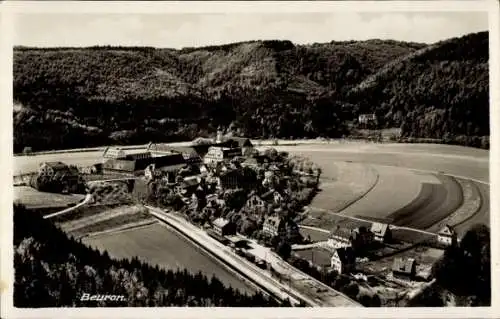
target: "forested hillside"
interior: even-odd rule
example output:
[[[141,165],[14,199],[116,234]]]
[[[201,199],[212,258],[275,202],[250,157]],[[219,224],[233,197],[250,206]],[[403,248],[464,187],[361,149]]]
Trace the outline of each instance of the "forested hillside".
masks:
[[[14,99],[15,151],[19,152],[27,145],[35,150],[67,148],[109,144],[183,140],[213,133],[219,125],[229,128],[238,134],[256,138],[339,137],[349,135],[351,124],[360,113],[375,112],[381,120],[381,127],[401,127],[403,136],[456,140],[458,135],[489,135],[488,96],[488,33],[483,32],[430,45],[378,40],[340,42],[306,45],[296,45],[288,41],[255,41],[200,48],[170,49],[107,47],[45,49],[17,47],[14,52]],[[473,143],[465,139],[462,144]]]
[[[403,136],[448,139],[455,137],[489,136],[489,102],[488,33],[479,33],[434,44],[398,59],[383,67],[356,86],[350,93],[351,102],[356,103],[364,111],[372,110],[375,104],[375,111],[383,120],[383,127],[401,127]]]
[[[110,258],[106,252],[103,254],[70,238],[61,230],[35,212],[26,210],[23,206],[14,205],[14,266],[15,270],[14,293],[14,306],[23,308],[54,307],[96,307],[100,306],[115,307],[131,306],[135,307],[196,306],[256,307],[280,306],[276,301],[270,300],[259,293],[252,296],[244,295],[234,289],[225,287],[215,276],[209,279],[200,273],[192,274],[185,270],[169,271],[145,263],[136,258],[132,260],[117,260]],[[80,300],[84,293],[97,294],[123,295],[126,301],[90,301]],[[287,303],[281,306],[291,306]]]

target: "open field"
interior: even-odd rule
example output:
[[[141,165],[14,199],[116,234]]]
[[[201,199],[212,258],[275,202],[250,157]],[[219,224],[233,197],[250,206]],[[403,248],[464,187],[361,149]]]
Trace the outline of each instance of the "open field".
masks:
[[[345,162],[336,162],[323,169],[320,187],[321,191],[316,195],[310,205],[314,207],[332,210],[336,212],[341,210],[367,193],[374,187],[378,179],[378,175],[377,171],[368,165]]]
[[[428,228],[442,220],[452,213],[462,205],[463,199],[462,188],[454,178],[446,176],[437,176],[441,183],[424,183],[418,197],[407,205],[388,216],[394,225],[410,227],[420,229],[424,229]]]
[[[342,215],[376,218],[387,218],[393,212],[403,207],[408,203],[415,199],[418,195],[421,187],[421,178],[412,172],[405,169],[374,166],[379,176],[378,181],[374,188],[362,198],[347,208],[340,212]]]
[[[248,293],[253,293],[254,289],[245,284],[241,279],[237,278],[185,238],[164,224],[157,223],[148,226],[122,231],[110,234],[106,234],[89,237],[82,239],[84,243],[102,250],[106,250],[112,257],[119,258],[130,258],[136,256],[145,261],[153,265],[157,264],[161,267],[167,269],[181,269],[185,268],[189,271],[195,273],[200,271],[209,277],[213,275],[217,276],[224,284]]]
[[[459,208],[449,215],[444,219],[427,229],[428,231],[437,232],[441,229],[446,225],[453,226],[460,223],[469,218],[471,218],[478,212],[482,205],[482,201],[478,187],[474,182],[467,180],[459,179],[455,179],[460,185],[463,192],[463,203]]]
[[[102,231],[124,225],[130,223],[134,223],[142,220],[153,219],[148,213],[146,208],[139,205],[130,206],[122,205],[124,206],[119,206],[108,209],[98,210],[93,210],[94,213],[80,218],[75,218],[59,224],[62,230],[76,237],[79,237],[93,232]]]
[[[28,186],[15,186],[14,189],[14,201],[24,204],[28,208],[51,207],[68,207],[69,205],[73,205],[84,199],[86,195],[80,194],[66,194],[68,195],[54,193],[40,192],[35,189]]]
[[[452,174],[482,181],[489,182],[489,151],[478,149],[456,146],[428,144],[385,144],[363,143],[334,143],[336,144],[316,145],[276,146],[278,151],[286,151],[293,155],[304,155],[322,167],[328,167],[332,161],[350,161],[358,163],[362,163],[432,171],[440,171],[447,174]]]

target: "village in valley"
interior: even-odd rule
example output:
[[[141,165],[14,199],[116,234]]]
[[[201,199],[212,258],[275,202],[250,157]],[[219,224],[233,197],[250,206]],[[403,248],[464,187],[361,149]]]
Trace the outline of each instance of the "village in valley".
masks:
[[[58,201],[61,196],[80,196],[77,202],[45,207],[53,212],[85,203],[85,207],[107,205],[119,210],[123,207],[155,207],[189,222],[245,260],[259,268],[285,287],[291,287],[319,305],[337,305],[339,298],[349,298],[365,306],[398,306],[433,283],[432,266],[443,254],[446,248],[457,244],[457,236],[453,228],[447,225],[437,234],[397,226],[381,221],[341,218],[332,212],[332,220],[338,220],[335,227],[325,230],[323,238],[309,226],[300,225],[313,208],[308,206],[316,194],[321,191],[322,169],[309,159],[277,150],[271,146],[264,148],[254,145],[250,139],[225,135],[220,128],[215,139],[199,138],[185,146],[149,143],[141,152],[112,146],[105,149],[101,163],[80,167],[58,162],[41,162],[38,172],[19,177],[15,180],[17,192],[22,191],[21,200],[32,197],[45,198],[44,202]],[[134,222],[152,221],[144,209],[139,209],[140,215],[124,214],[117,225],[101,226],[98,230],[130,225],[132,216]],[[77,233],[84,236],[98,228],[88,223]]]

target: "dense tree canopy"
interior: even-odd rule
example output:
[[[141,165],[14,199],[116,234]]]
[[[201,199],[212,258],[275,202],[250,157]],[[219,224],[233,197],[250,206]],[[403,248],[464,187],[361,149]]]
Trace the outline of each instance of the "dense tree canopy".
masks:
[[[252,41],[219,46],[178,50],[165,49],[108,47],[40,49],[19,47],[14,50],[14,113],[15,151],[20,152],[28,145],[34,150],[76,147],[104,144],[124,144],[184,140],[213,133],[220,124],[239,134],[257,138],[341,137],[350,133],[350,124],[362,113],[376,113],[380,119],[380,127],[402,127],[402,136],[434,138],[476,146],[487,144],[478,137],[489,135],[488,90],[488,33],[482,32],[429,45],[380,40],[337,42],[307,45],[295,45],[288,41]]]
[[[56,307],[135,306],[234,306],[280,306],[275,300],[269,300],[260,293],[250,296],[223,285],[221,281],[215,277],[209,278],[200,273],[192,274],[184,270],[165,270],[145,263],[136,258],[120,260],[110,258],[106,252],[104,254],[70,238],[49,221],[42,218],[35,212],[28,211],[22,206],[15,205],[14,210],[14,258],[15,270],[14,293],[14,307]],[[122,295],[126,297],[126,301],[80,301],[82,293],[92,293]]]
[[[491,273],[490,246],[491,242],[490,231],[488,227],[479,223],[469,229],[462,239],[459,246],[448,249],[442,259],[435,265],[433,270],[439,284],[458,296],[466,296],[468,299],[466,306],[489,306],[491,302]]]

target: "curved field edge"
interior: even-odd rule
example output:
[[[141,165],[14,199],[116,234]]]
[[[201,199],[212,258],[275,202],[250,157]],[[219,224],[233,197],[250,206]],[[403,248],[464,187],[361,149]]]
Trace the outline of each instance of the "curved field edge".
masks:
[[[379,174],[372,166],[354,163],[339,162],[335,163],[338,173],[334,176],[323,177],[320,185],[321,191],[315,196],[310,205],[312,207],[331,210],[335,212],[339,212],[347,208],[368,194],[377,184],[379,180]]]
[[[481,210],[489,210],[488,203],[484,197],[481,193],[477,184],[472,181],[468,180],[464,180],[460,179],[459,182],[464,185],[464,189],[466,189],[468,197],[468,201],[464,203],[464,205],[457,210],[454,214],[450,215],[450,220],[445,221],[452,226],[460,226],[474,218]]]

